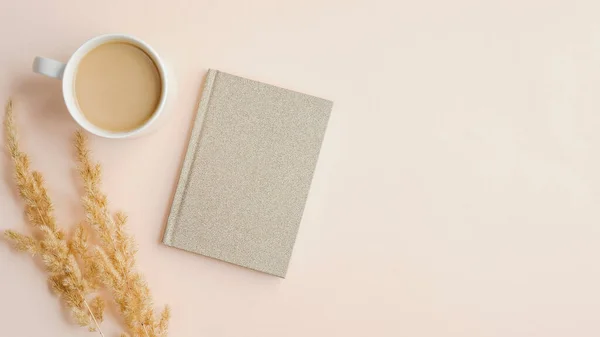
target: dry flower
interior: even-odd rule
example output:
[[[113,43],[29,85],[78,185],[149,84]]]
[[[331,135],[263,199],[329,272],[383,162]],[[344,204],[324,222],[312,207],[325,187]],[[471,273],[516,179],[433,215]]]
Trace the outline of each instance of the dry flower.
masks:
[[[93,258],[99,271],[100,280],[104,286],[109,289],[126,325],[128,333],[122,336],[145,337],[166,337],[170,312],[168,306],[164,309],[159,318],[155,315],[150,291],[142,275],[135,268],[135,260],[136,248],[133,238],[125,232],[127,218],[124,213],[118,212],[113,216],[109,211],[107,197],[100,189],[101,179],[101,168],[99,164],[91,161],[86,138],[82,132],[78,131],[75,136],[75,144],[79,166],[79,172],[82,179],[85,192],[82,201],[88,222],[98,236],[100,243],[96,249]]]
[[[99,327],[98,323],[102,321],[104,302],[98,297],[94,298],[88,305],[87,299],[96,289],[98,274],[98,269],[94,267],[87,251],[87,240],[79,227],[72,239],[66,237],[65,233],[57,224],[54,214],[53,204],[47,192],[41,172],[31,171],[29,157],[20,150],[13,113],[13,105],[10,99],[7,104],[4,123],[8,150],[15,167],[15,180],[19,194],[25,204],[25,213],[29,223],[33,229],[37,230],[36,237],[20,234],[11,230],[4,231],[5,236],[18,250],[28,252],[34,256],[40,256],[49,275],[48,279],[51,287],[69,309],[79,325],[89,327],[90,331],[96,331]]]

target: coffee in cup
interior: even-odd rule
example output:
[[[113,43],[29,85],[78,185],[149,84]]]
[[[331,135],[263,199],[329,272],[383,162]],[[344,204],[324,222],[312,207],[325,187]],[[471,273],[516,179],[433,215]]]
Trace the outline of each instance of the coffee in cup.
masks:
[[[95,37],[87,41],[74,53],[66,64],[48,58],[36,57],[33,66],[34,71],[50,77],[62,79],[63,96],[69,113],[81,127],[94,134],[109,138],[125,138],[134,137],[155,129],[157,122],[165,113],[169,83],[164,63],[153,49],[148,44],[132,36],[121,34],[114,34]]]
[[[109,42],[93,49],[84,56],[76,69],[74,82],[75,96],[79,108],[87,120],[99,127],[108,131],[119,132],[134,130],[150,119],[156,110],[161,96],[161,78],[157,67],[151,58],[141,49],[131,44],[124,42]]]

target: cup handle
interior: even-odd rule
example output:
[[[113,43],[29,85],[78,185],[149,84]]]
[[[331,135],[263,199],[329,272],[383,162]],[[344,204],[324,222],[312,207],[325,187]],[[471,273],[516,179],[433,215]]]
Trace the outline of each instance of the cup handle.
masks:
[[[55,60],[38,56],[34,59],[33,66],[33,71],[40,74],[50,77],[58,79],[62,79],[64,71],[66,64]]]

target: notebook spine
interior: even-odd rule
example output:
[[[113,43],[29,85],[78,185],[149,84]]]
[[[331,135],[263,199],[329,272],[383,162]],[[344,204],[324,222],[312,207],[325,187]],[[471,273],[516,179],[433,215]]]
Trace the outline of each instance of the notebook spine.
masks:
[[[213,87],[218,71],[210,68],[206,76],[205,84],[194,124],[189,141],[188,146],[175,193],[163,238],[163,243],[172,247],[180,210],[186,193],[190,172],[196,157],[198,144],[200,140],[203,122],[209,105],[210,98],[212,94]]]

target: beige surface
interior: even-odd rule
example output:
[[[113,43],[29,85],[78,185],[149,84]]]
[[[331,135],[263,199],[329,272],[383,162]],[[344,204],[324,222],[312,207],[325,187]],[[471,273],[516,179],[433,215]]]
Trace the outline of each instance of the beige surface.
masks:
[[[36,54],[63,59],[88,37],[107,32],[126,32],[144,38],[170,61],[179,82],[179,99],[168,124],[150,137],[129,141],[91,140],[97,158],[105,164],[106,188],[114,206],[127,210],[140,247],[139,264],[146,274],[158,305],[168,302],[173,306],[172,337],[201,336],[270,336],[551,337],[600,335],[600,38],[599,3],[594,0],[493,0],[357,1],[353,0],[159,1],[1,1],[0,99],[15,94],[25,146],[34,157],[33,165],[45,172],[61,220],[71,226],[80,215],[68,140],[74,128],[59,97],[59,83],[30,74],[31,61]],[[287,277],[283,280],[163,246],[159,242],[203,75],[209,66],[336,101]],[[54,297],[50,295],[38,267],[0,243],[0,316],[3,336],[94,336],[67,323]],[[0,160],[0,228],[23,228],[21,207],[8,180],[8,165],[5,155]]]

